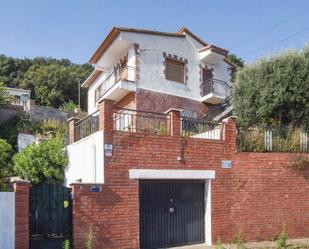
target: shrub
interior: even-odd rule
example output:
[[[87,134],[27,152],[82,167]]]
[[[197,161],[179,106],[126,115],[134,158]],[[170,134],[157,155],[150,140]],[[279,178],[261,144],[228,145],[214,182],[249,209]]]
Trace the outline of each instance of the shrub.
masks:
[[[93,230],[93,226],[91,225],[90,224],[87,236],[86,247],[88,249],[92,249],[94,248],[93,245],[94,240],[95,236]]]
[[[75,110],[76,107],[77,109],[77,105],[71,100],[69,100],[69,101],[63,104],[58,108],[61,110],[67,112],[74,112]]]
[[[63,249],[70,249],[70,240],[66,239],[63,243]]]
[[[34,144],[30,145],[20,152],[14,155],[13,160],[13,165],[15,173],[22,177],[22,178],[30,180],[32,183],[36,184],[45,182],[46,183],[63,182],[64,176],[63,168],[67,163],[67,156],[64,149],[64,141],[63,136],[58,135],[56,137],[38,144]]]
[[[0,139],[0,189],[5,189],[6,187],[4,183],[4,178],[7,177],[11,173],[10,156],[12,150],[12,146],[5,141],[7,140]]]
[[[218,239],[216,243],[215,249],[225,249],[222,244],[219,236]]]
[[[234,244],[236,244],[237,248],[238,249],[246,249],[246,247],[244,245],[245,241],[246,243],[245,238],[241,230],[239,230],[237,234],[234,238]]]
[[[282,230],[278,238],[277,243],[277,248],[279,249],[283,249],[288,247],[287,243],[288,235],[286,231],[284,224],[282,227]]]

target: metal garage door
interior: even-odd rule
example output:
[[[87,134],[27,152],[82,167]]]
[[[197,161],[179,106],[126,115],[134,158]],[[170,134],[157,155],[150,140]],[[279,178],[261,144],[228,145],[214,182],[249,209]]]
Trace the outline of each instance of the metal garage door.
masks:
[[[141,248],[146,249],[167,247],[200,243],[204,243],[205,239],[205,202],[204,200],[205,186],[204,182],[181,181],[140,181],[140,234]]]

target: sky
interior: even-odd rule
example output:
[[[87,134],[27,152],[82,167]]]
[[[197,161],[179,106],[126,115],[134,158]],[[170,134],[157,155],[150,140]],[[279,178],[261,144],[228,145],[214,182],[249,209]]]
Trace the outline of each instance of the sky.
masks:
[[[184,26],[209,43],[217,45],[227,49],[248,62],[252,62],[262,56],[276,53],[290,47],[301,48],[309,41],[309,0],[172,0],[84,0],[0,0],[0,54],[21,58],[26,57],[30,58],[41,56],[69,59],[75,63],[86,63],[113,26],[134,27],[162,31],[175,32]]]

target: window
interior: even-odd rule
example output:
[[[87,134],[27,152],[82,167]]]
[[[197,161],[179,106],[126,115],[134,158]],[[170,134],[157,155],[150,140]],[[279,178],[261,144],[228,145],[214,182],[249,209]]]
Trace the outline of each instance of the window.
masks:
[[[169,80],[178,82],[183,83],[185,83],[185,64],[182,62],[166,58],[165,63],[165,78]]]

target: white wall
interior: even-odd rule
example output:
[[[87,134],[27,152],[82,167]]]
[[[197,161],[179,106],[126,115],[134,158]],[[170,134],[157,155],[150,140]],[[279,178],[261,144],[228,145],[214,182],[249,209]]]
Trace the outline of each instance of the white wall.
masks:
[[[82,179],[82,183],[104,183],[104,152],[103,143],[104,145],[103,136],[103,131],[101,130],[83,139],[72,144],[67,146],[67,151],[69,160],[69,164],[65,170],[65,185],[68,186],[72,183],[77,182],[78,179]]]
[[[15,193],[13,192],[0,192],[0,248],[3,249],[14,249],[15,247]]]

